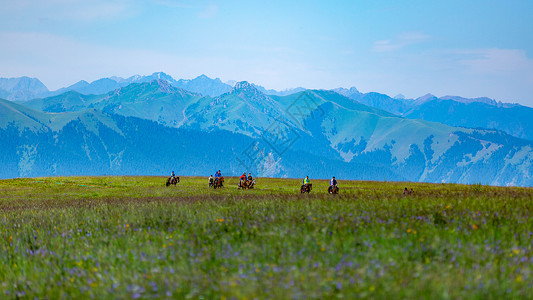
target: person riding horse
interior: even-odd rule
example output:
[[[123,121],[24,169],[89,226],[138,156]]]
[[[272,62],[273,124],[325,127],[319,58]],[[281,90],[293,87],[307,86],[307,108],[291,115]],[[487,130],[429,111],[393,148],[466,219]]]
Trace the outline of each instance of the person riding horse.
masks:
[[[246,174],[244,171],[243,173],[240,177],[239,187],[242,187],[244,182],[246,181]]]
[[[310,192],[312,188],[312,184],[311,184],[308,176],[305,176],[307,177],[303,179],[303,185],[301,187],[301,193],[305,193],[305,192],[309,193]]]
[[[330,185],[328,189],[328,192],[331,194],[337,194],[339,190],[338,186],[336,185],[338,184],[335,178],[335,176],[334,175],[330,181]]]
[[[210,175],[209,180],[208,178],[209,186],[210,187],[212,187],[214,184],[214,180],[213,175]]]
[[[221,172],[219,169],[216,173],[215,171],[215,177],[213,187],[215,188],[219,187],[223,187],[224,178],[222,177]]]
[[[251,175],[251,173],[248,174],[249,188],[253,189],[255,185],[255,181]]]
[[[179,177],[175,176],[175,175],[174,171],[172,171],[171,176],[167,179],[166,186],[168,186],[172,184],[175,185],[180,181]]]

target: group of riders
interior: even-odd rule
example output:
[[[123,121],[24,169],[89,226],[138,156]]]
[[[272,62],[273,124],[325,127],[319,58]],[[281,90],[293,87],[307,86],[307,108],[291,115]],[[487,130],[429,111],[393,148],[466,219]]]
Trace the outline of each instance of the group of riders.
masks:
[[[253,189],[256,183],[250,172],[247,177],[244,171],[240,178],[239,185],[239,189]],[[208,180],[209,184],[209,187],[215,188],[223,187],[224,178],[221,174],[221,170],[215,171],[215,176],[211,175]],[[328,193],[333,194],[337,194],[339,191],[338,183],[334,175],[329,182]],[[312,185],[310,182],[309,176],[307,176],[303,179],[301,189],[301,193],[308,193],[312,190]],[[166,182],[166,187],[172,184],[175,185],[180,182],[180,178],[172,171],[171,175]],[[406,186],[402,194],[407,195],[411,195],[415,193],[411,187],[410,191]]]
[[[247,177],[244,171],[240,177],[239,184],[239,189],[253,189],[256,183],[250,172]],[[223,187],[224,178],[221,173],[221,169],[215,172],[215,176],[210,175],[208,179],[209,187],[215,188]],[[312,185],[310,182],[309,176],[306,176],[303,180],[301,188],[301,193],[308,193],[312,190]],[[329,183],[328,193],[333,194],[337,194],[339,190],[337,181],[334,175]],[[168,179],[166,185],[174,184],[179,183],[180,178],[176,176],[173,170],[171,175]]]
[[[310,192],[312,188],[312,184],[310,182],[309,176],[306,176],[303,180],[302,184],[301,189],[300,188],[301,193],[308,193]],[[336,194],[339,192],[338,183],[334,176],[333,176],[329,183],[330,185],[328,188],[328,193],[332,194]]]
[[[210,175],[209,180],[209,187],[215,188],[223,187],[224,178],[221,174],[221,170],[219,170],[215,172],[215,176],[213,178],[213,175]]]
[[[255,181],[250,172],[247,177],[245,171],[240,177],[239,186],[237,187],[244,189],[253,189],[255,185]],[[208,179],[209,187],[215,188],[215,189],[219,187],[223,187],[224,178],[223,177],[220,170],[219,169],[216,173],[215,171],[215,176],[211,175]]]

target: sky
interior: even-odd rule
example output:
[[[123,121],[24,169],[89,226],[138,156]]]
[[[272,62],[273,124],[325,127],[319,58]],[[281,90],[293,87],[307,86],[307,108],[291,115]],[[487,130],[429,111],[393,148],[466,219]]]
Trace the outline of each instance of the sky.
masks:
[[[30,76],[38,78],[52,91],[81,80],[92,81],[103,77],[145,75],[161,71],[177,79],[193,78],[202,74],[223,80],[244,80],[279,90],[301,86],[307,88],[326,89],[355,86],[361,92],[379,92],[394,96],[401,94],[409,98],[415,98],[431,93],[437,96],[456,95],[470,98],[481,97],[533,106],[533,0],[495,1],[491,0],[329,1],[298,1],[124,0],[0,0],[0,77]]]

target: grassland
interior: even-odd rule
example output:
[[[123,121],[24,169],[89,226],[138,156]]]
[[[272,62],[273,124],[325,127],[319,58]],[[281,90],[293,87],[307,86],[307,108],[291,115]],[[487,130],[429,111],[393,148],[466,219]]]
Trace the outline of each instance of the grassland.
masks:
[[[257,179],[257,190],[243,191],[236,189],[237,179],[227,179],[225,189],[209,190],[206,178],[185,178],[175,187],[164,187],[164,177],[57,177],[6,180],[0,182],[0,298],[167,298],[248,299],[261,298],[468,298],[491,299],[531,297],[533,289],[533,219],[533,189],[414,183],[407,184],[416,194],[408,196],[401,195],[407,183],[340,181],[341,194],[327,195],[327,181],[313,181],[313,191],[308,195],[299,194],[300,179]]]

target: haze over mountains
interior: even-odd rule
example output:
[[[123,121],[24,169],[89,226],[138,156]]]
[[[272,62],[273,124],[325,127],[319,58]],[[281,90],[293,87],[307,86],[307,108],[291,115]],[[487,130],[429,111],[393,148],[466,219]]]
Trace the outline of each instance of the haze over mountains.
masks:
[[[0,176],[5,177],[74,174],[166,174],[171,169],[185,175],[209,175],[215,168],[222,168],[226,174],[238,174],[245,170],[263,176],[298,177],[308,175],[325,178],[334,175],[346,179],[397,180],[469,183],[479,182],[498,185],[533,186],[533,158],[532,125],[533,109],[518,105],[498,103],[487,98],[473,99],[427,96],[416,99],[393,98],[379,93],[360,93],[357,89],[315,90],[298,89],[281,92],[269,91],[248,82],[237,82],[234,86],[203,76],[190,80],[175,80],[163,73],[155,73],[149,76],[135,76],[125,79],[116,77],[103,79],[91,83],[80,82],[56,92],[48,92],[50,96],[17,103],[0,101],[0,136],[2,140],[2,163],[6,166]]]

